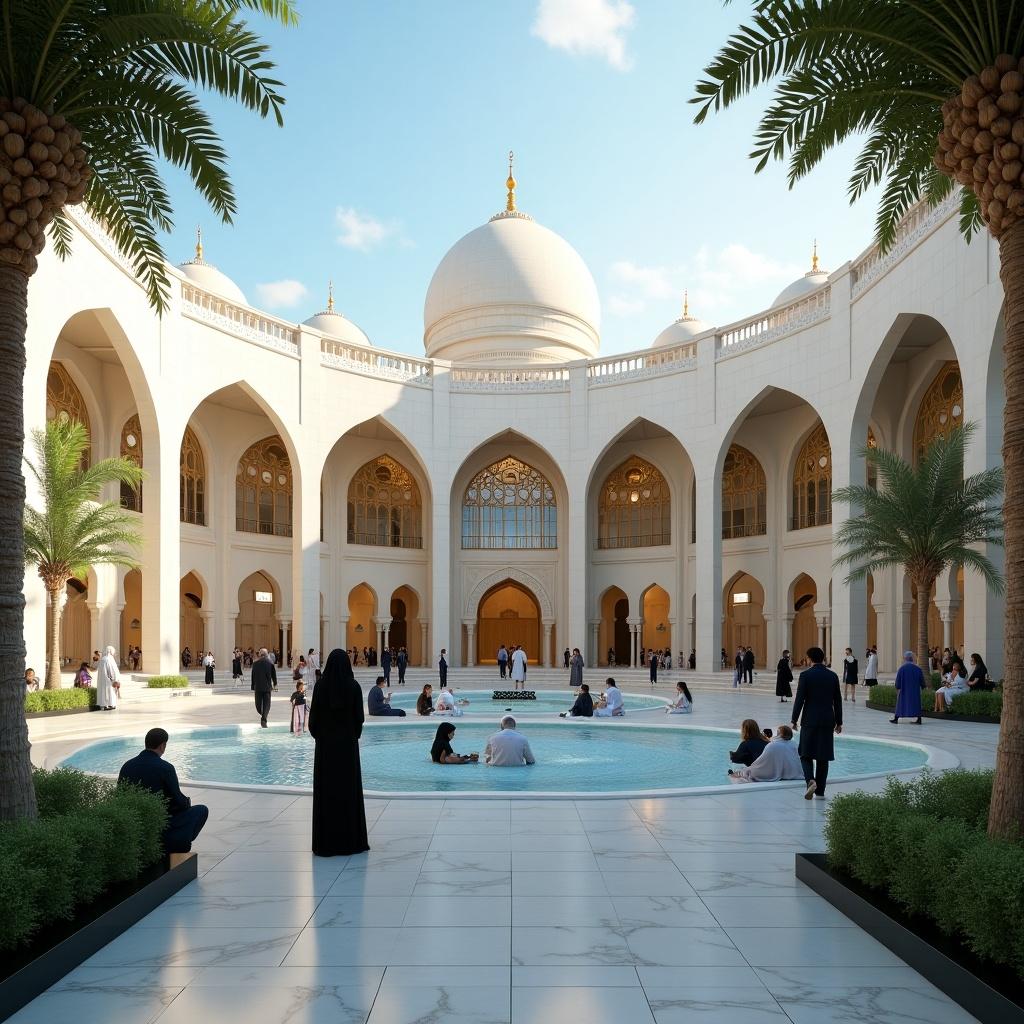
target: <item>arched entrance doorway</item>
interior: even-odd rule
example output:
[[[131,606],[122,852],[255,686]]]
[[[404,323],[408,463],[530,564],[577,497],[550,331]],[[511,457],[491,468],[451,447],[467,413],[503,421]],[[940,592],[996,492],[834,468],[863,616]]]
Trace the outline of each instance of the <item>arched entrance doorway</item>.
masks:
[[[278,621],[277,589],[270,577],[262,572],[253,572],[239,585],[238,596],[239,613],[236,623],[236,644],[243,650],[252,649],[257,652],[261,647],[277,651],[281,640]]]
[[[478,608],[476,636],[477,640],[477,663],[496,663],[496,651],[503,642],[507,646],[517,644],[522,645],[531,663],[537,664],[541,659],[540,608],[535,596],[522,585],[510,580],[506,580],[487,591],[481,599]]]
[[[628,666],[630,662],[630,635],[628,622],[629,604],[626,594],[619,587],[611,587],[603,595],[601,605],[601,615],[602,619],[599,640],[599,648],[596,653],[598,664],[609,664],[609,651],[613,652],[615,664]]]
[[[390,612],[391,620],[389,636],[389,644],[396,649],[403,648],[408,648],[407,608],[406,601],[397,596],[393,596],[390,603]]]
[[[408,653],[410,666],[422,664],[421,633],[419,618],[419,601],[417,593],[408,585],[403,585],[392,594],[390,605],[391,619],[389,642],[395,648],[405,647]]]
[[[793,583],[793,607],[794,617],[792,629],[792,664],[801,666],[806,659],[806,651],[812,646],[817,646],[819,642],[819,635],[814,611],[817,600],[817,588],[813,580],[804,573]]]
[[[355,648],[359,653],[359,658],[363,659],[363,650],[372,648],[376,650],[380,644],[375,621],[376,611],[376,595],[372,588],[364,582],[359,584],[351,590],[348,596],[349,617],[346,629],[346,646],[350,649]]]
[[[672,639],[671,626],[669,621],[670,601],[668,593],[660,586],[655,584],[648,588],[642,596],[641,605],[643,619],[642,634],[642,642],[645,650],[658,650],[671,649]]]
[[[191,653],[194,664],[199,652],[206,650],[205,633],[205,625],[201,612],[203,601],[203,585],[195,573],[189,572],[180,582],[180,602],[179,643],[183,651],[187,647]]]
[[[752,576],[746,573],[739,573],[725,589],[725,624],[723,639],[730,665],[738,645],[752,648],[755,656],[755,664],[762,667],[766,664],[766,632],[763,614],[764,592],[760,583]]]
[[[137,569],[132,569],[126,574],[123,587],[124,605],[121,613],[120,632],[120,648],[117,655],[122,665],[129,665],[129,652],[131,648],[142,646],[142,573]]]
[[[61,665],[77,668],[82,661],[89,662],[91,658],[91,618],[88,606],[88,587],[86,582],[77,578],[71,578],[66,585],[65,600],[60,610],[59,656]],[[46,610],[46,628],[48,637],[52,619],[53,610],[48,604]],[[37,670],[38,675],[42,676],[42,670]]]

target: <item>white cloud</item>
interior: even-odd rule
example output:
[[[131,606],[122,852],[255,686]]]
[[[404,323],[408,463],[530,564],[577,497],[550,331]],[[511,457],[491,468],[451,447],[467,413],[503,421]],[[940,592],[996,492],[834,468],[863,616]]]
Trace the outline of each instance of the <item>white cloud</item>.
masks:
[[[624,71],[632,67],[632,60],[626,49],[625,35],[633,26],[635,18],[635,7],[625,0],[539,0],[536,15],[530,32],[553,48],[564,50],[575,55],[598,56],[604,59],[614,68]]]
[[[398,235],[400,230],[398,223],[381,221],[369,214],[363,213],[353,207],[339,207],[335,211],[336,224],[341,229],[337,240],[343,247],[367,251]]]
[[[688,290],[691,314],[717,326],[725,325],[770,302],[775,294],[806,271],[806,267],[779,261],[770,256],[756,252],[741,244],[733,243],[717,249],[704,246],[697,250],[692,259],[676,265],[639,265],[627,260],[615,261],[608,271],[614,290],[607,304],[611,315],[626,316],[664,308],[667,323],[679,315],[684,290]]]
[[[257,284],[256,288],[262,304],[274,308],[285,308],[295,306],[309,294],[306,286],[299,281],[292,279],[283,279],[278,281]]]

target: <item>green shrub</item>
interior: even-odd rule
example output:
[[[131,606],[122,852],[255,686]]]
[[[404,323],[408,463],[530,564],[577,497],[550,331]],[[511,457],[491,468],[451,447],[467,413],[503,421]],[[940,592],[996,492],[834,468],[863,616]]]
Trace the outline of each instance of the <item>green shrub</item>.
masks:
[[[41,690],[25,694],[25,713],[35,713],[83,708],[95,706],[96,702],[96,690],[94,686],[89,688],[67,688],[56,690]]]
[[[985,827],[993,780],[992,772],[957,770],[939,774],[926,772],[911,782],[889,779],[884,794],[847,793],[832,800],[824,832],[831,867],[884,892],[903,907],[926,918],[943,931],[961,938],[981,957],[1010,966],[1024,979],[1024,843],[989,840]]]
[[[179,675],[163,675],[153,676],[148,679],[147,684],[148,688],[186,688],[191,684],[186,676],[178,674]]]
[[[162,797],[134,787],[119,787],[68,769],[33,772],[41,816],[38,820],[0,824],[0,951],[23,946],[40,927],[74,915],[78,906],[90,902],[115,883],[133,878],[162,855],[161,838],[168,817]]]
[[[927,675],[930,683],[930,687],[933,691],[942,685],[942,674],[938,671],[932,671]]]
[[[953,700],[953,712],[957,714],[974,715],[998,718],[1001,716],[1002,702],[1002,690],[969,692],[964,693]],[[871,688],[868,698],[872,703],[888,709],[895,709],[898,694],[894,686],[880,684]],[[922,693],[922,709],[931,710],[934,706],[935,690],[926,688]]]

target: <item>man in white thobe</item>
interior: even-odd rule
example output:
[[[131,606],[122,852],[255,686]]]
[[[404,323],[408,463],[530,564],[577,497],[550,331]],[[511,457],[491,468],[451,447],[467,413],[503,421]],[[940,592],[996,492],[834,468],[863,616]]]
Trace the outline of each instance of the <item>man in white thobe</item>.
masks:
[[[531,765],[536,762],[526,738],[516,730],[516,720],[510,716],[506,716],[501,719],[501,730],[489,738],[486,746],[484,759],[486,764],[499,767]]]
[[[511,676],[515,684],[515,689],[524,688],[527,666],[527,657],[522,647],[517,645],[511,660]]]
[[[120,684],[120,675],[113,646],[107,646],[104,655],[99,661],[96,674],[97,696],[97,706],[103,710],[112,710],[116,708],[118,703]]]
[[[784,724],[779,726],[776,734],[757,759],[748,767],[743,767],[730,773],[734,782],[770,782],[794,780],[802,780],[804,776],[797,748],[792,744],[793,732],[790,726]]]

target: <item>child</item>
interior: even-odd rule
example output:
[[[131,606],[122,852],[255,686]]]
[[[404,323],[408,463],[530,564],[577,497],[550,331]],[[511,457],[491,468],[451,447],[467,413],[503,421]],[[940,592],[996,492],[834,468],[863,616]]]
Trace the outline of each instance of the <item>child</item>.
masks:
[[[290,731],[296,735],[305,731],[307,712],[307,706],[305,694],[305,683],[300,679],[296,684],[296,688],[290,699],[292,709],[291,716]]]

